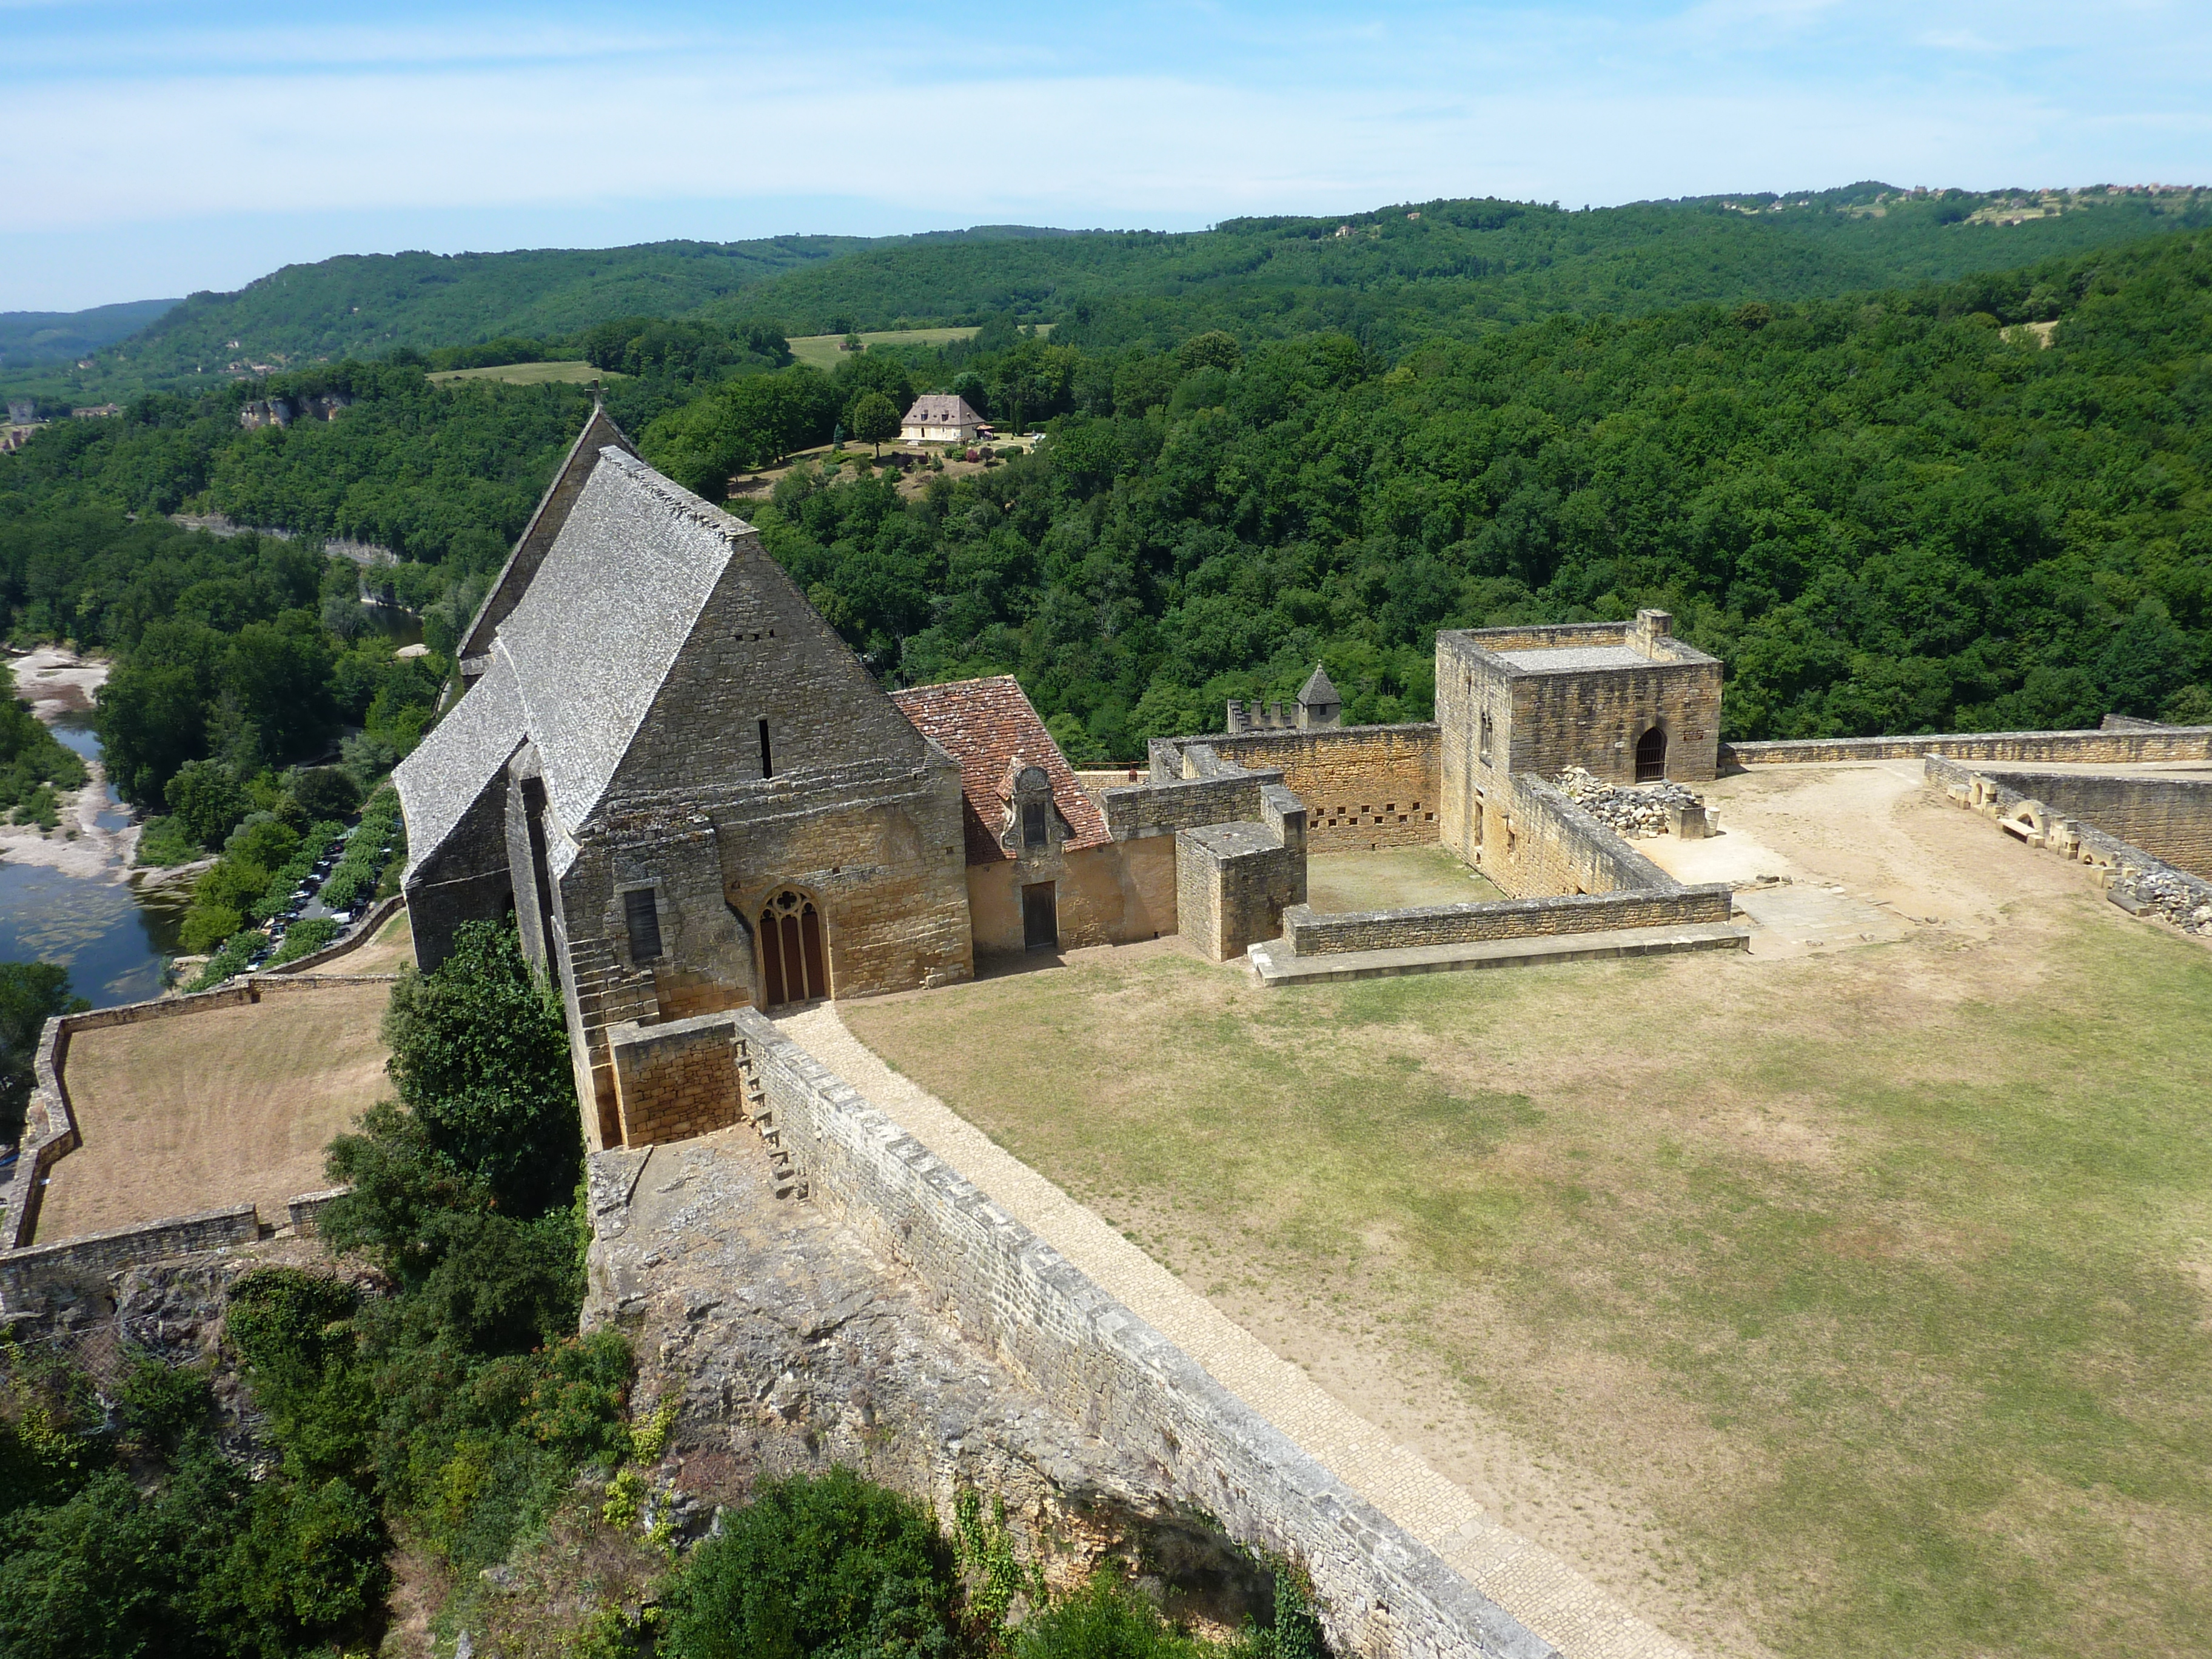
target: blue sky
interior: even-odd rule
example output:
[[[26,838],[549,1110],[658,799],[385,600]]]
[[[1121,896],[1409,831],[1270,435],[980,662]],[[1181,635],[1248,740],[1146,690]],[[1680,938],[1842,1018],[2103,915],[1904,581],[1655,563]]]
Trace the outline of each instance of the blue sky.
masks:
[[[675,237],[726,240],[797,230],[882,234],[993,222],[1190,228],[1241,213],[1337,211],[1433,196],[1491,195],[1583,204],[1717,191],[1821,187],[1860,179],[1976,187],[2148,181],[2212,183],[2212,5],[2165,0],[1950,4],[1942,0],[1694,0],[1693,3],[1259,5],[1178,0],[1128,5],[510,7],[471,0],[356,6],[0,0],[0,117],[12,135],[0,197],[0,309],[59,309],[240,284],[280,264],[347,252],[605,245]]]

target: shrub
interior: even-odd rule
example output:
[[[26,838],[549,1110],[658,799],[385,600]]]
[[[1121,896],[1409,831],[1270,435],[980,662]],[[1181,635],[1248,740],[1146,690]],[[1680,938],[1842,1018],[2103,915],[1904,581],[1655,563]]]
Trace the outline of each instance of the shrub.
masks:
[[[1151,1604],[1136,1595],[1109,1570],[1101,1570],[1075,1595],[1060,1600],[1022,1625],[1011,1646],[1012,1659],[1206,1659],[1222,1651],[1217,1646],[1177,1634]]]
[[[750,1506],[726,1518],[723,1534],[700,1544],[675,1575],[663,1601],[668,1618],[665,1650],[678,1659],[755,1659],[755,1656],[881,1656],[883,1659],[911,1659],[956,1651],[951,1553],[927,1510],[840,1467],[822,1475],[764,1483]]]
[[[179,817],[156,816],[149,817],[143,824],[137,845],[134,864],[142,867],[166,867],[188,863],[203,855],[204,848]]]
[[[270,959],[268,966],[274,967],[289,963],[323,948],[335,940],[340,932],[337,923],[331,918],[322,917],[296,922],[286,931],[283,941]]]

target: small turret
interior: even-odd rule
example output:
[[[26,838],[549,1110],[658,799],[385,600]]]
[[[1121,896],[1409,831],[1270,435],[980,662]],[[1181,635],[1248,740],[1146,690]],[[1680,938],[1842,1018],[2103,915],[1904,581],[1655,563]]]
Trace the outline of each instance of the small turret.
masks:
[[[1341,698],[1319,663],[1297,696],[1297,726],[1299,730],[1334,730],[1340,725]]]

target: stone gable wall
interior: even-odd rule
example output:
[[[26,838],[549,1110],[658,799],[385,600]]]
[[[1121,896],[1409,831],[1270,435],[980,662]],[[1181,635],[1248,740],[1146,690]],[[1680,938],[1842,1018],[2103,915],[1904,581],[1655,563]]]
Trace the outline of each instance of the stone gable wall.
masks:
[[[1212,1517],[1240,1543],[1297,1560],[1311,1575],[1334,1650],[1377,1659],[1550,1659],[1557,1651],[1471,1587],[1431,1552],[1355,1494],[1183,1353],[942,1163],[888,1116],[755,1012],[735,1014],[740,1053],[814,1201],[847,1222],[945,1297],[951,1311],[975,1341],[1091,1433],[1146,1457],[1164,1492]]]

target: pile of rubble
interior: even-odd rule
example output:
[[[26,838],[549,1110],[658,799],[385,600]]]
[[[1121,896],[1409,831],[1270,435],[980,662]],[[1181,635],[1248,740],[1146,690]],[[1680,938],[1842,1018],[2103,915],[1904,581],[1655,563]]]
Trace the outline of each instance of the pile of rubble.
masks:
[[[1571,766],[1559,776],[1559,786],[1577,805],[1624,836],[1637,839],[1668,834],[1668,814],[1669,807],[1702,806],[1702,798],[1683,785],[1668,781],[1629,787],[1618,787],[1601,781],[1583,769]]]
[[[2156,911],[2185,932],[2212,934],[2212,901],[2202,883],[2194,882],[2170,869],[2152,870],[2128,865],[2121,869],[2112,885],[2114,892],[2134,901],[2130,908]]]

